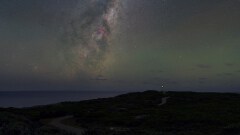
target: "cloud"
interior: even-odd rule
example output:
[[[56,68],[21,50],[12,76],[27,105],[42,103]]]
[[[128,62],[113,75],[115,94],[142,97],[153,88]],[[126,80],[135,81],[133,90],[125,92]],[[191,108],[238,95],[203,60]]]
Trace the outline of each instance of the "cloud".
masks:
[[[163,73],[165,71],[161,70],[150,70],[151,73]]]
[[[200,81],[204,81],[208,79],[209,78],[204,77],[200,77],[199,79]]]
[[[100,75],[95,78],[91,79],[92,80],[100,81],[104,81],[109,80],[102,75]]]
[[[196,65],[198,68],[203,69],[208,69],[212,68],[212,66],[207,64],[200,64]]]
[[[223,73],[223,75],[228,76],[232,76],[234,74],[232,73]]]
[[[235,74],[231,73],[221,73],[217,74],[217,76],[233,76]]]
[[[207,82],[208,78],[204,77],[200,77],[199,79],[198,77],[198,82],[199,84],[203,84]]]
[[[150,80],[142,82],[142,84],[154,85],[159,86],[166,85],[167,84],[171,85],[178,84],[178,82],[172,79],[166,78],[155,77]]]
[[[231,67],[237,65],[234,63],[225,63],[225,66]]]

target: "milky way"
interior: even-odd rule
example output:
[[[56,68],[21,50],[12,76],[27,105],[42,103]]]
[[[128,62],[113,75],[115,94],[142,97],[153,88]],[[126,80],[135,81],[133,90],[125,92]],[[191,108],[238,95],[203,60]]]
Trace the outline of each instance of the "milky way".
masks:
[[[71,45],[71,47],[63,48],[63,54],[66,60],[66,67],[64,67],[67,71],[71,77],[76,77],[80,73],[84,73],[90,75],[94,78],[95,77],[102,76],[102,73],[110,63],[111,51],[111,38],[116,28],[118,16],[119,6],[119,1],[115,0],[92,0],[87,2],[85,6],[90,6],[78,16],[74,17],[69,23],[66,28],[68,30],[64,34],[63,40],[65,40],[64,44]]]

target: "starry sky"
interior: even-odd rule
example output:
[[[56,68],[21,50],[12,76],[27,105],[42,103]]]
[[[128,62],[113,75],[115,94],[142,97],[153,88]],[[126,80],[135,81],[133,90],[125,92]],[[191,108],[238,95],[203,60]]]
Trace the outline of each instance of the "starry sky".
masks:
[[[152,89],[161,90],[188,91],[207,91],[230,92],[240,92],[240,10],[240,0],[20,0],[0,0],[0,90],[95,90],[102,91],[106,90],[115,91],[132,91]]]

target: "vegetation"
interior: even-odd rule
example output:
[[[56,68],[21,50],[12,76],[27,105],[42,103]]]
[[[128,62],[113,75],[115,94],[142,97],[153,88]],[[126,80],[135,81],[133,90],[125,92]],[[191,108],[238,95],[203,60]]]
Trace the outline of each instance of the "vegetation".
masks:
[[[19,109],[11,108],[0,109],[0,134],[3,135],[44,135],[53,135],[58,134],[67,135],[68,133],[48,125],[47,119],[71,115],[75,116],[63,122],[74,127],[82,127],[86,129],[85,135],[240,135],[240,94],[224,93],[205,93],[183,92],[167,92],[166,94],[156,91],[147,91],[145,92],[130,93],[111,98],[98,99],[76,102],[65,102],[57,104],[44,106],[39,106]],[[163,97],[170,97],[164,105],[159,106]]]

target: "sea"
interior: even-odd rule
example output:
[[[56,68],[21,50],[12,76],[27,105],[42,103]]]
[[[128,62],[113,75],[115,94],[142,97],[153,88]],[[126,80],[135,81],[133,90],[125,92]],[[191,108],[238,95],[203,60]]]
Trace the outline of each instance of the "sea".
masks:
[[[46,105],[51,104],[68,101],[80,101],[93,99],[113,97],[121,94],[128,93],[126,92],[106,91],[0,91],[0,108],[7,108],[12,107],[19,108],[36,106],[41,105]]]

